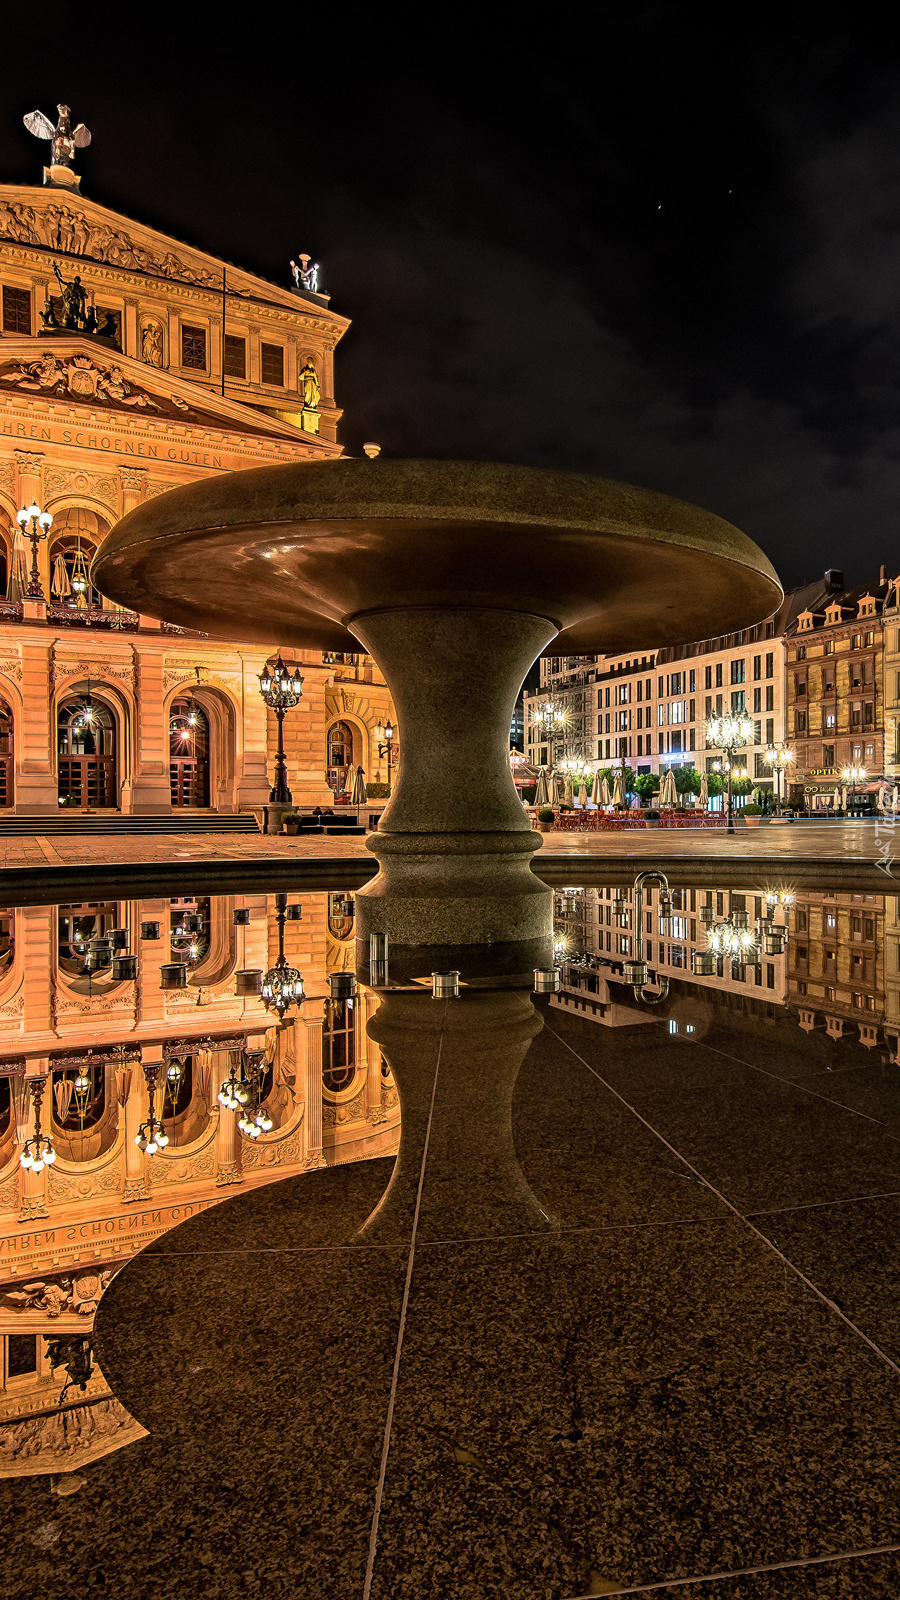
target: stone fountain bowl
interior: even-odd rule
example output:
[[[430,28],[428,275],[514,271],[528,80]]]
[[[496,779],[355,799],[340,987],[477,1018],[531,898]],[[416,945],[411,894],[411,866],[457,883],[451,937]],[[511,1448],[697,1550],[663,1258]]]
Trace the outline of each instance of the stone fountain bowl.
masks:
[[[546,618],[555,633],[543,653],[575,654],[655,647],[737,630],[772,613],[783,593],[769,560],[745,534],[709,512],[658,493],[600,478],[526,467],[447,461],[340,460],[301,462],[212,477],[157,497],[126,515],[109,533],[93,563],[93,580],[109,598],[147,614],[221,637],[341,651],[359,649],[352,621],[368,613],[409,608],[485,608]]]

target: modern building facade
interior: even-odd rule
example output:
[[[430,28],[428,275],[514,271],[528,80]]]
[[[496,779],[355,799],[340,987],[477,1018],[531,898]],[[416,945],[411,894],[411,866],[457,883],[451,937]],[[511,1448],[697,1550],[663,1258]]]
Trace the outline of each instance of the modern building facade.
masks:
[[[267,655],[260,647],[214,641],[105,602],[90,582],[90,557],[113,522],[150,497],[211,474],[300,460],[324,461],[340,457],[333,351],[349,325],[323,294],[274,285],[102,207],[73,189],[0,185],[0,810],[44,815],[65,807],[104,812],[241,811],[268,800],[276,724],[260,698],[258,679]],[[391,714],[387,690],[369,657],[291,651],[305,678],[303,699],[284,724],[289,780],[296,803],[326,804],[360,765],[373,785],[386,780],[374,729]],[[34,548],[16,513],[33,505],[53,518]]]

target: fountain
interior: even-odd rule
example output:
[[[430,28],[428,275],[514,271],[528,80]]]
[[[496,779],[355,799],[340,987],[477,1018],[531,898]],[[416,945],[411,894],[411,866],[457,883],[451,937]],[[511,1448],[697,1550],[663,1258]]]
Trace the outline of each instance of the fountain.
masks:
[[[639,641],[642,650],[739,629],[773,612],[783,593],[773,568],[751,539],[710,513],[650,491],[587,476],[491,464],[376,459],[291,464],[219,476],[159,496],[130,512],[108,535],[93,565],[93,579],[109,598],[142,612],[228,639],[338,651],[363,647],[378,662],[392,694],[403,739],[403,759],[394,793],[368,846],[379,860],[380,873],[357,897],[360,965],[364,969],[371,932],[389,935],[394,973],[401,976],[404,950],[421,972],[424,947],[453,947],[497,953],[500,967],[520,972],[545,962],[551,922],[550,894],[529,868],[540,841],[522,811],[508,764],[508,728],[522,680],[537,656],[617,651]]]

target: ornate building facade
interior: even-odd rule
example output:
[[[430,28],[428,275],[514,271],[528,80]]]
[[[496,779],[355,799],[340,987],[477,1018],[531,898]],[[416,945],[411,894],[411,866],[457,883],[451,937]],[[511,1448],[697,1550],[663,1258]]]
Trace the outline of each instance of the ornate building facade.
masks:
[[[0,186],[0,813],[50,814],[66,808],[151,814],[180,810],[237,812],[267,801],[276,722],[258,694],[265,652],[237,641],[227,645],[112,606],[91,586],[90,558],[112,523],[148,498],[206,475],[303,459],[324,461],[340,456],[333,351],[349,325],[319,292],[273,285],[106,209],[71,188]],[[304,698],[284,726],[289,777],[296,803],[325,804],[358,765],[373,785],[384,779],[373,730],[391,714],[384,682],[368,658],[292,652],[305,677]],[[34,505],[53,518],[33,546],[16,514]],[[94,713],[92,728],[82,718],[86,698]]]

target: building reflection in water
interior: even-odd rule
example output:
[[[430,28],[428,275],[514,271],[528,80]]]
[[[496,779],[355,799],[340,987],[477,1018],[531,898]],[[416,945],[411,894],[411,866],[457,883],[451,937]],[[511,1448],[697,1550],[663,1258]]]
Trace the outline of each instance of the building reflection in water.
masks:
[[[304,975],[306,999],[275,1025],[252,982],[280,953],[274,897],[260,894],[72,904],[0,910],[0,1477],[48,1475],[58,1494],[78,1489],[81,1468],[144,1435],[110,1390],[91,1350],[91,1327],[101,1294],[127,1260],[161,1234],[234,1192],[321,1167],[396,1152],[401,1110],[382,1035],[389,1016],[374,1020],[384,997],[336,978],[354,973],[354,901],[350,891],[295,897],[282,924],[286,959]],[[897,1062],[900,1031],[900,916],[896,897],[844,892],[815,893],[762,884],[756,893],[674,887],[661,907],[659,884],[644,886],[642,952],[658,1004],[640,1002],[624,968],[638,957],[633,889],[572,887],[555,894],[555,938],[562,988],[548,1002],[601,1027],[653,1027],[688,1038],[703,1038],[716,1020],[814,1050],[824,1065],[847,1065],[850,1054]],[[728,921],[738,928],[784,928],[744,964],[709,956],[709,930]],[[40,1083],[41,1132],[50,1138],[57,1159],[36,1172],[19,1165],[24,1142],[36,1134],[34,1080]],[[150,1066],[156,1116],[167,1142],[145,1151],[137,1142],[148,1125]],[[186,968],[178,987],[162,988],[159,969],[175,964]],[[406,997],[430,1016],[430,998]]]
[[[0,908],[0,1476],[59,1474],[59,1492],[75,1487],[72,1472],[144,1434],[110,1392],[89,1348],[93,1315],[102,1292],[125,1262],[167,1230],[239,1190],[319,1167],[394,1153],[399,1139],[399,1102],[393,1078],[365,1027],[378,1001],[361,991],[348,999],[332,997],[330,977],[353,968],[354,904],[352,892],[297,896],[284,929],[286,958],[303,973],[307,998],[279,1024],[266,1012],[258,993],[236,995],[236,973],[267,970],[279,954],[274,897],[259,894]],[[259,1063],[255,1097],[264,1127],[251,1135],[240,1129],[245,1108],[222,1105],[218,1090],[251,1059]],[[41,1133],[49,1137],[56,1159],[35,1172],[19,1164],[25,1140],[35,1135],[35,1083],[39,1088]],[[136,1143],[148,1119],[148,1065],[154,1078],[154,1109],[168,1143],[146,1152]],[[178,987],[161,988],[160,967],[181,964],[186,968]]]

